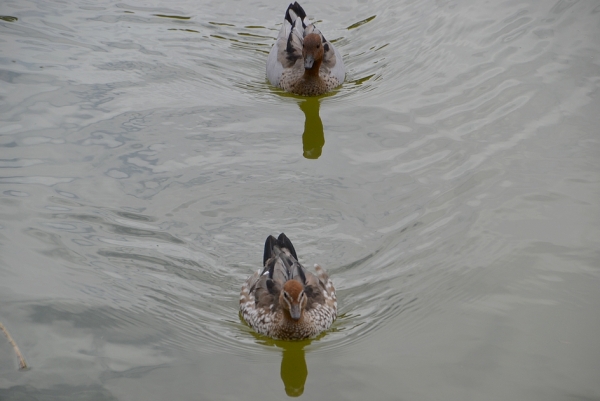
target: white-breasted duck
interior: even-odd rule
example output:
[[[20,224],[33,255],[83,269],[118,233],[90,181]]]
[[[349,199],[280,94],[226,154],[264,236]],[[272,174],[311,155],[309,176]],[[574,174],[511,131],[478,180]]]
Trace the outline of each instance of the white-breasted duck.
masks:
[[[298,3],[294,2],[288,6],[282,27],[277,39],[268,56],[266,70],[267,77],[271,84],[292,93],[304,96],[316,96],[328,92],[341,85],[345,78],[345,69],[341,54],[308,19],[304,10]]]

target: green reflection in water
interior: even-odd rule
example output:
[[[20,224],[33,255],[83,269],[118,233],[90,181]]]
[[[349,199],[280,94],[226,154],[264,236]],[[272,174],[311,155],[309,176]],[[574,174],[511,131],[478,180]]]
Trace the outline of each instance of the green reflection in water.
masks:
[[[235,27],[235,25],[227,23],[211,22],[210,20],[208,23],[212,25],[222,26],[226,26]]]
[[[305,116],[305,121],[304,132],[302,137],[303,145],[303,156],[308,159],[318,159],[321,155],[323,147],[325,143],[323,123],[319,115],[321,100],[334,96],[338,93],[337,89],[331,92],[321,95],[313,97],[308,97],[297,95],[278,89],[274,89],[273,93],[285,98],[292,98],[298,100],[298,104]],[[371,77],[370,75],[367,79]]]
[[[291,397],[297,397],[303,394],[304,390],[304,387],[308,374],[307,364],[306,364],[304,347],[311,343],[308,341],[302,341],[300,342],[282,342],[286,344],[279,345],[283,349],[282,354],[282,359],[280,373],[285,389],[287,395]]]
[[[9,16],[0,16],[0,20],[2,20],[8,22],[14,22],[18,20],[18,18],[17,17]]]
[[[179,29],[171,28],[167,30],[179,31],[182,31],[194,33],[200,33],[199,31],[190,29]]]
[[[307,98],[298,105],[305,115],[305,123],[304,132],[302,136],[303,146],[303,156],[308,159],[316,159],[320,157],[325,143],[324,132],[323,125],[319,114],[320,102],[319,98]]]
[[[192,18],[190,17],[181,16],[175,15],[157,14],[152,14],[155,16],[163,18],[177,19],[182,20],[188,20]]]
[[[351,25],[348,27],[346,28],[349,30],[357,28],[371,21],[376,18],[376,14],[372,16],[367,18]]]
[[[251,332],[259,344],[269,346],[275,346],[282,349],[282,359],[281,363],[280,374],[286,393],[289,397],[297,397],[303,394],[305,384],[308,374],[308,370],[305,357],[305,348],[314,340],[308,339],[309,340],[291,341],[275,340],[259,334],[255,332]],[[321,333],[316,339],[323,337],[325,333]]]

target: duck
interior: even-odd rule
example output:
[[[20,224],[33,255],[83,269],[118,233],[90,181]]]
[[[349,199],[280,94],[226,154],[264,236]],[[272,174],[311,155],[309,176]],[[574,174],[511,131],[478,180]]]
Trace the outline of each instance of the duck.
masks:
[[[315,273],[310,272],[299,263],[296,252],[292,243],[285,234],[281,233],[277,239],[271,235],[265,241],[263,260],[264,267],[260,268],[243,283],[240,296],[240,313],[244,321],[257,332],[277,340],[298,340],[314,338],[330,327],[337,316],[337,300],[334,285],[325,270],[318,264],[314,265]]]
[[[319,29],[309,21],[304,10],[297,1],[288,5],[282,27],[275,43],[271,49],[267,59],[266,74],[269,81],[273,86],[278,87],[288,92],[303,96],[317,96],[329,92],[343,83],[345,78],[345,69],[342,56],[332,43],[327,41]]]

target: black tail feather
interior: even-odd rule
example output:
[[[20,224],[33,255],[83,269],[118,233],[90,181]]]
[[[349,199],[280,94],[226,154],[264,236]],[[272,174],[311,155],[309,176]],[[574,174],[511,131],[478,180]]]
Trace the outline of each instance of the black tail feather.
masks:
[[[263,261],[263,266],[265,266],[268,260],[274,256],[273,250],[275,246],[288,249],[292,256],[297,262],[298,258],[295,249],[292,243],[287,236],[282,232],[277,239],[271,235],[266,239],[264,248]]]
[[[298,258],[296,252],[292,243],[287,236],[283,233],[281,233],[277,239],[277,243],[280,247],[287,248],[295,259],[298,261]]]
[[[264,250],[263,261],[263,266],[265,266],[267,261],[272,257],[273,249],[274,246],[277,245],[277,240],[272,235],[268,235],[270,236],[266,239]]]
[[[293,25],[294,25],[294,23],[291,18],[289,11],[290,9],[301,19],[302,23],[306,17],[306,13],[305,12],[298,2],[294,2],[289,5],[287,10],[286,11],[285,19]],[[304,22],[303,25],[304,27]]]

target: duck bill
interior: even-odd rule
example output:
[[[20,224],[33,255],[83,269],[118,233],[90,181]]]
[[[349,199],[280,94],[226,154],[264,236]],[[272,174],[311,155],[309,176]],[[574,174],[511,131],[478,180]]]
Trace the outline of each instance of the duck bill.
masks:
[[[304,65],[305,69],[311,69],[313,66],[315,61],[313,56],[308,54],[304,60]]]
[[[301,315],[301,310],[300,305],[294,304],[296,305],[291,305],[290,311],[290,315],[292,319],[296,321],[300,319]]]

